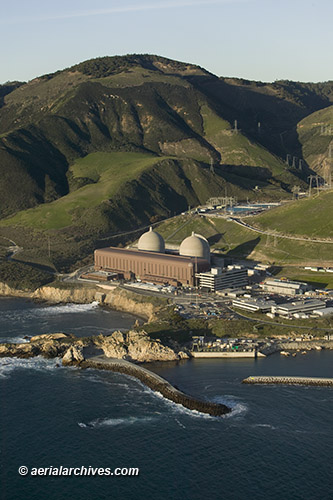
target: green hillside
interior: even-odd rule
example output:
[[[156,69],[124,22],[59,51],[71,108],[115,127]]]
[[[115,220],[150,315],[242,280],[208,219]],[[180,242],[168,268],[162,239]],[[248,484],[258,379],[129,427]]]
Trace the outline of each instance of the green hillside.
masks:
[[[14,82],[0,87],[0,235],[14,239],[23,248],[18,258],[66,269],[89,257],[96,246],[127,243],[126,236],[115,237],[117,233],[129,231],[206,201],[209,197],[228,194],[243,200],[290,198],[293,185],[305,188],[309,172],[305,166],[303,173],[289,168],[284,162],[286,150],[300,151],[302,146],[296,132],[296,125],[301,119],[319,109],[328,110],[333,98],[332,82],[321,84],[303,84],[292,82],[277,82],[266,84],[237,79],[218,78],[200,67],[152,55],[135,55],[106,57],[83,62],[62,71],[39,77],[27,83]],[[235,119],[238,123],[238,131],[233,131]],[[246,245],[246,237],[238,236]],[[262,124],[260,132],[257,126],[259,120]],[[234,243],[228,243],[232,251]]]
[[[248,195],[254,200],[261,194],[241,186],[250,180],[234,176],[233,183],[229,182],[227,174],[220,168],[213,174],[208,166],[191,159],[162,158],[150,154],[113,152],[113,153],[93,153],[75,162],[68,171],[68,182],[71,192],[58,199],[17,213],[13,216],[0,221],[0,235],[13,239],[23,250],[19,255],[19,259],[32,261],[54,266],[59,270],[67,269],[73,264],[82,261],[97,246],[127,242],[130,237],[116,238],[111,236],[120,232],[125,232],[187,209],[188,205],[195,206],[206,202],[209,197],[219,195],[227,189],[229,194],[243,199]],[[270,187],[272,196],[280,197],[280,189],[273,185]],[[52,240],[52,255],[48,256],[48,240]]]
[[[50,203],[45,203],[22,212],[18,212],[15,216],[0,222],[2,226],[20,225],[44,230],[65,228],[84,216],[84,212],[89,214],[90,210],[108,200],[124,187],[125,183],[137,178],[142,171],[157,163],[158,158],[150,155],[131,153],[92,153],[84,158],[76,161],[67,173],[71,176],[73,185],[86,184],[72,192]]]
[[[184,238],[190,235],[194,231],[206,237],[213,248],[225,257],[230,259],[235,258],[247,259],[264,262],[281,267],[281,272],[284,276],[284,267],[294,269],[288,273],[292,277],[308,275],[304,269],[300,271],[298,266],[311,265],[333,265],[333,244],[315,243],[287,239],[276,236],[271,236],[257,233],[230,221],[215,218],[182,216],[172,220],[161,223],[158,227],[158,231],[166,239],[166,244],[179,245]],[[332,282],[332,278],[328,275],[320,275],[322,283]],[[312,273],[307,280],[315,280],[316,276]]]
[[[333,209],[333,190],[323,192],[310,198],[302,199],[270,210],[261,215],[251,219],[246,219],[250,222],[261,228],[278,232],[282,234],[298,235],[320,239],[333,238],[333,221],[332,217]]]
[[[333,150],[332,153],[332,159],[329,158],[329,151],[330,143],[333,147],[333,106],[332,106],[316,112],[305,118],[298,124],[297,129],[299,140],[302,145],[302,149],[303,155],[308,164],[317,172],[323,176],[329,171],[333,172]]]

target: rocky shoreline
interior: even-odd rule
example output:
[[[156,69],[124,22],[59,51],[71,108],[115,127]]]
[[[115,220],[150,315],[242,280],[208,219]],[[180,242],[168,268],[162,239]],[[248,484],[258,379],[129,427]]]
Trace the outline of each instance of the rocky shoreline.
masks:
[[[0,357],[32,358],[40,355],[49,358],[62,358],[62,364],[66,366],[76,366],[80,368],[90,368],[108,370],[133,376],[150,388],[168,399],[189,409],[215,416],[220,416],[230,412],[230,408],[224,405],[200,400],[184,393],[156,374],[135,363],[158,361],[175,361],[186,359],[190,356],[185,352],[162,345],[159,341],[151,340],[145,332],[130,331],[126,333],[116,332],[109,336],[100,335],[89,338],[79,338],[63,333],[39,335],[31,338],[29,342],[16,344],[10,343],[0,344]]]
[[[96,301],[115,310],[129,313],[144,319],[149,322],[156,319],[158,312],[162,306],[151,303],[148,296],[144,299],[133,292],[112,286],[84,284],[75,284],[75,286],[65,285],[63,283],[46,285],[35,290],[21,290],[9,287],[6,283],[0,282],[0,296],[5,297],[14,297],[25,298],[55,304],[63,303],[86,304]]]

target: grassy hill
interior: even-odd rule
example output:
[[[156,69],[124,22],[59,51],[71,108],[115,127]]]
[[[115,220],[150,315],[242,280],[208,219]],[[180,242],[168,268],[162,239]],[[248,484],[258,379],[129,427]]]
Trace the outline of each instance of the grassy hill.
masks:
[[[119,57],[93,59],[56,73],[39,77],[27,83],[15,83],[0,87],[0,235],[11,238],[24,248],[19,258],[66,269],[88,257],[96,245],[106,244],[116,233],[128,231],[205,201],[210,197],[227,193],[244,200],[289,198],[293,185],[306,186],[307,169],[301,172],[288,168],[283,159],[290,142],[295,151],[301,147],[294,128],[299,120],[315,110],[328,107],[333,98],[332,84],[296,84],[292,82],[276,82],[272,84],[218,78],[200,67],[151,55],[130,55]],[[126,236],[111,241],[117,244],[126,242]],[[235,118],[238,122],[238,133],[233,130]],[[262,123],[260,134],[257,125],[259,119]],[[209,169],[212,160],[215,173]]]
[[[239,258],[265,262],[272,265],[280,266],[282,275],[286,274],[285,268],[294,270],[288,274],[292,277],[303,276],[307,274],[304,269],[300,271],[299,267],[306,265],[333,265],[333,244],[316,243],[286,239],[281,237],[260,234],[225,219],[183,216],[166,222],[161,223],[158,227],[158,231],[166,239],[166,244],[179,245],[184,238],[190,235],[194,231],[206,237],[210,243],[211,247],[228,259]],[[321,281],[326,284],[333,281],[329,275],[320,275]],[[307,278],[315,282],[316,278],[313,273]]]
[[[128,237],[115,239],[112,235],[146,225],[152,221],[164,218],[187,209],[188,205],[195,206],[206,202],[209,197],[219,195],[227,189],[229,194],[241,198],[248,196],[255,200],[261,193],[256,191],[248,191],[249,180],[234,176],[233,183],[229,182],[227,173],[217,168],[215,174],[211,173],[209,166],[191,159],[162,158],[151,154],[115,152],[111,153],[92,153],[74,163],[69,169],[68,173],[70,192],[59,199],[19,212],[12,216],[0,221],[0,235],[11,238],[23,248],[19,258],[53,266],[60,270],[68,268],[91,253],[96,246],[128,242]],[[280,189],[271,184],[271,196],[280,197]],[[49,258],[48,241],[52,242],[52,252]],[[247,188],[243,188],[241,184],[247,182]],[[265,186],[266,181],[261,181],[261,185]],[[238,184],[234,184],[237,177]]]
[[[332,159],[329,158],[329,147],[331,143],[333,147],[333,106],[329,107],[314,113],[299,122],[297,129],[299,140],[302,145],[302,152],[305,159],[311,168],[323,176],[327,175],[327,171],[333,171],[333,150],[332,153]],[[327,130],[331,126],[331,133]]]
[[[333,238],[333,222],[332,218],[333,208],[333,191],[326,191],[312,197],[299,200],[270,210],[261,215],[248,220],[263,229],[267,229],[284,234],[297,235],[313,238]]]

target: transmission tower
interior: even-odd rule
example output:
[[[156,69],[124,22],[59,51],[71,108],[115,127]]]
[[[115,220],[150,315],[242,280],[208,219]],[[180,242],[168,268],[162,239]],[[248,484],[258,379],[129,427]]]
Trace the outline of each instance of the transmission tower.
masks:
[[[214,166],[214,162],[212,156],[210,159],[210,172],[213,174],[215,174]]]
[[[311,193],[312,189],[313,179],[316,179],[317,177],[317,189],[318,187],[318,176],[316,175],[312,175],[312,173],[309,177],[308,175],[308,179],[310,179],[309,184],[309,192],[308,196],[311,197]]]
[[[296,163],[297,157],[293,156],[292,164],[292,168],[296,168]]]
[[[288,154],[286,156],[286,163],[289,168],[290,165],[290,160],[291,156],[292,155]]]

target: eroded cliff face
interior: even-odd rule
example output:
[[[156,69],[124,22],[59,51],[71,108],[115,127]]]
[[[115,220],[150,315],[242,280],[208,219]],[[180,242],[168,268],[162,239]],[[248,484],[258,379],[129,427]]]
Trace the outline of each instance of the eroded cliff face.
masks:
[[[0,282],[0,296],[22,297],[31,297],[31,292],[27,290],[22,290],[9,287],[8,285],[2,282]]]
[[[155,320],[157,313],[162,306],[157,306],[151,303],[148,296],[143,301],[141,296],[136,297],[136,293],[116,288],[112,289],[105,289],[94,285],[86,286],[79,284],[77,286],[59,287],[55,285],[48,285],[41,287],[34,291],[22,290],[12,288],[5,284],[0,282],[0,296],[22,297],[40,300],[52,303],[80,303],[78,304],[90,303],[96,300],[113,309],[133,314],[141,317],[149,321]]]
[[[103,303],[109,306],[114,309],[119,310],[133,314],[144,318],[148,320],[148,322],[156,320],[156,315],[160,307],[156,306],[149,302],[149,297],[147,296],[147,302],[139,302],[135,300],[135,293],[117,289],[106,293],[105,298]]]
[[[43,286],[32,293],[32,298],[40,300],[44,300],[49,302],[58,303],[65,303],[69,302],[74,303],[90,303],[94,301],[96,296],[97,288],[93,287],[60,288],[53,286]]]

